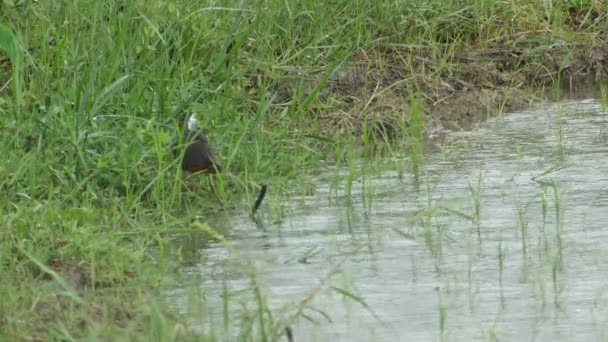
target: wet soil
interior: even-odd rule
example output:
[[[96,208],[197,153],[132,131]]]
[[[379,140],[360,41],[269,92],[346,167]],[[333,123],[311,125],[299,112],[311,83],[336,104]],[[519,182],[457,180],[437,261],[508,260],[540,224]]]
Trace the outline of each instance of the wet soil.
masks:
[[[322,103],[339,103],[335,110],[319,114],[327,124],[323,125],[325,134],[332,134],[337,131],[359,134],[362,130],[364,121],[369,127],[376,127],[379,133],[390,135],[402,131],[403,123],[409,121],[411,113],[411,97],[415,96],[423,108],[425,129],[427,136],[438,130],[453,130],[468,129],[496,114],[525,108],[536,102],[555,96],[555,91],[562,94],[596,95],[602,83],[608,79],[608,45],[579,44],[575,46],[570,44],[561,46],[492,48],[482,50],[457,52],[449,59],[435,57],[430,53],[421,50],[405,49],[392,49],[370,55],[363,52],[356,53],[350,62],[329,79],[328,91],[318,96]]]

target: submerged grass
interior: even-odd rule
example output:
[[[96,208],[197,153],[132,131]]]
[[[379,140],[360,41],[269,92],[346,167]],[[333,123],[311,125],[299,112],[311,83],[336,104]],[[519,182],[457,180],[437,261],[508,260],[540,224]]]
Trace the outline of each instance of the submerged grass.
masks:
[[[423,162],[421,138],[426,124],[420,97],[430,96],[413,89],[398,103],[386,101],[403,80],[384,78],[390,85],[380,91],[376,82],[371,96],[365,98],[355,86],[362,75],[398,65],[406,80],[441,86],[441,79],[459,71],[458,51],[493,47],[506,36],[511,43],[541,49],[565,40],[590,41],[607,32],[606,4],[599,1],[396,1],[390,2],[348,1],[226,1],[221,4],[193,1],[49,1],[0,2],[0,227],[0,293],[5,294],[0,306],[0,340],[79,339],[178,339],[225,340],[223,334],[248,335],[245,339],[273,340],[276,328],[262,297],[258,298],[259,328],[251,331],[243,321],[241,333],[230,330],[227,322],[223,332],[194,333],[184,317],[172,312],[161,293],[176,282],[170,275],[182,264],[180,238],[199,234],[222,241],[229,230],[228,223],[217,219],[213,228],[194,223],[193,210],[210,221],[220,216],[203,178],[191,180],[188,186],[199,190],[184,194],[178,163],[168,146],[176,130],[175,115],[187,110],[197,112],[224,163],[235,175],[220,175],[212,179],[227,210],[244,211],[242,197],[252,202],[259,184],[269,184],[274,205],[301,174],[316,171],[331,151],[335,163],[349,162],[348,189],[358,176],[352,160],[363,155],[373,158],[397,147],[409,146],[415,166]],[[365,105],[358,110],[346,111],[348,102],[361,96]],[[362,131],[363,151],[354,147],[352,131]],[[428,244],[434,245],[432,229],[425,232]],[[333,97],[334,87],[351,97]],[[397,121],[385,120],[387,112],[397,113]],[[358,61],[357,74],[345,66]],[[440,310],[442,331],[445,324],[444,310]]]

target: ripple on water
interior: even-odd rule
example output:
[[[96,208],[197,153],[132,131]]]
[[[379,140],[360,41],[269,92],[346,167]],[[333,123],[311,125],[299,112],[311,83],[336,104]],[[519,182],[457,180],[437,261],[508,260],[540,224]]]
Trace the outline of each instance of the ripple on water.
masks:
[[[245,263],[232,262],[220,243],[204,249],[201,263],[184,271],[201,277],[206,309],[199,328],[208,329],[220,320],[222,287],[224,282],[233,295],[233,311],[240,312],[240,301],[251,300],[251,293],[243,290],[251,286],[249,267],[254,267],[257,281],[268,296],[270,307],[301,301],[337,264],[342,273],[331,282],[361,297],[377,317],[358,304],[335,293],[323,294],[310,304],[330,315],[331,323],[316,315],[317,325],[301,319],[293,326],[297,341],[428,341],[443,338],[447,341],[503,340],[572,341],[606,340],[608,336],[608,170],[608,116],[593,99],[515,113],[486,122],[479,130],[465,134],[453,134],[441,152],[427,155],[419,184],[410,176],[400,178],[393,169],[373,176],[365,171],[365,162],[360,165],[362,175],[352,186],[352,211],[345,207],[344,184],[319,185],[314,195],[288,203],[291,215],[284,224],[259,231],[243,217],[235,217],[234,235],[230,242]],[[469,187],[478,185],[481,206],[479,227],[456,213],[472,214],[472,196]],[[187,306],[187,287],[173,289],[169,296],[184,313]],[[363,182],[375,192],[371,208],[363,204]],[[554,181],[556,191],[534,180],[535,175],[547,185]],[[445,318],[443,332],[439,330],[441,314]],[[401,164],[407,171],[411,168],[407,159]]]

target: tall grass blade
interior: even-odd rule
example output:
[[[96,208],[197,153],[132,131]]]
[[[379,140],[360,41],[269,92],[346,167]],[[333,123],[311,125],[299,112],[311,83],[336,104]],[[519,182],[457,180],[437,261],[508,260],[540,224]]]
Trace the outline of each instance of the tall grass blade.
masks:
[[[0,23],[0,50],[4,52],[10,58],[12,65],[12,77],[13,89],[15,100],[14,104],[15,108],[19,108],[22,100],[22,70],[23,54],[18,42],[17,38],[11,30]]]

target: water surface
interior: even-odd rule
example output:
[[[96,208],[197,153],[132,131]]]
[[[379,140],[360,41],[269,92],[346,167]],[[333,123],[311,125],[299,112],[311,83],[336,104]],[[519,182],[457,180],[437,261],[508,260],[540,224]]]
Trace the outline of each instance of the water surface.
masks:
[[[514,113],[486,122],[476,131],[450,134],[439,150],[426,156],[418,177],[414,177],[409,159],[388,161],[385,169],[363,162],[350,169],[332,169],[310,181],[317,185],[313,195],[295,196],[282,204],[266,202],[262,210],[269,212],[280,207],[289,214],[282,223],[266,222],[265,230],[257,229],[245,214],[230,219],[232,253],[219,242],[201,246],[196,258],[184,270],[184,287],[171,290],[170,299],[185,313],[197,306],[199,313],[192,322],[204,331],[221,331],[224,286],[230,295],[229,308],[234,317],[255,308],[251,290],[251,266],[255,271],[255,280],[274,310],[295,305],[325,284],[308,305],[328,315],[331,319],[311,310],[304,311],[314,322],[299,317],[292,325],[296,341],[608,341],[608,148],[608,115],[594,99],[557,104],[539,109]],[[188,289],[196,283],[205,299],[194,303]],[[331,285],[363,299],[368,307],[331,289]],[[349,173],[355,177],[349,186]]]

